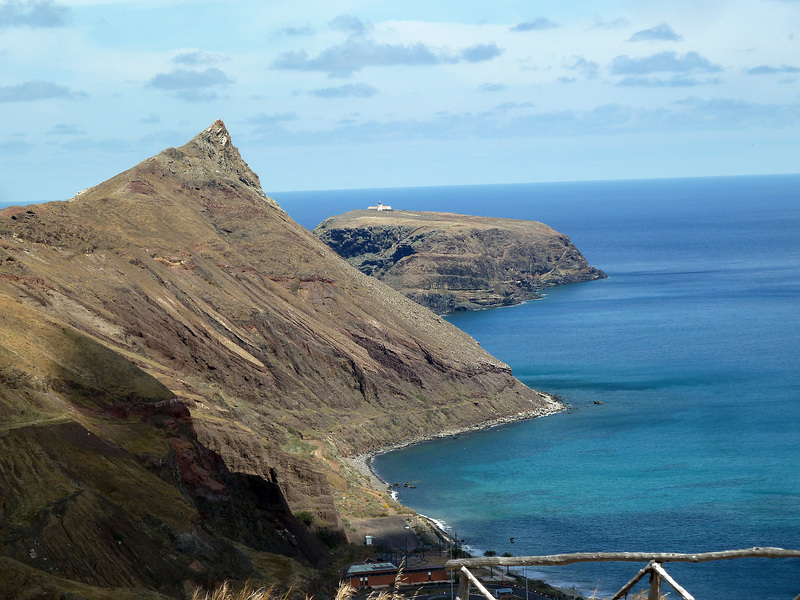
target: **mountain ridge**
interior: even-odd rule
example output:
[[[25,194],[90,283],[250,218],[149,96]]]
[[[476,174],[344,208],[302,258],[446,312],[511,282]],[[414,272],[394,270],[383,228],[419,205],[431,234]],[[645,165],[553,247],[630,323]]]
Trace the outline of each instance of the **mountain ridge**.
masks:
[[[518,382],[505,364],[485,352],[472,338],[382,283],[355,270],[292,219],[261,188],[258,178],[242,159],[221,120],[182,146],[168,149],[66,201],[0,209],[0,301],[5,309],[0,324],[0,418],[15,427],[4,430],[0,451],[0,557],[18,566],[0,572],[0,594],[12,598],[17,587],[58,589],[53,577],[62,577],[89,599],[122,587],[178,598],[216,579],[247,579],[320,591],[319,571],[332,557],[327,546],[345,539],[341,517],[349,511],[384,511],[366,481],[339,459],[448,427],[465,427],[508,416],[546,414],[561,405]],[[96,514],[85,526],[87,562],[70,560],[69,536],[47,526],[66,512],[77,515]],[[31,467],[29,456],[37,456],[41,484],[25,486]],[[167,555],[173,568],[155,577],[147,573]],[[103,570],[104,561],[118,565],[119,579]],[[302,511],[312,516],[307,526],[292,516]],[[160,502],[150,491],[162,489]]]

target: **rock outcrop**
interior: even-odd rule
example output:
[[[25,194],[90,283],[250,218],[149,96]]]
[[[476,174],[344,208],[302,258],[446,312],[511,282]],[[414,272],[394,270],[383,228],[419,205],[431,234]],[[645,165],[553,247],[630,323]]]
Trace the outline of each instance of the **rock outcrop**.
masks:
[[[184,598],[196,586],[229,579],[321,592],[314,568],[323,566],[342,533],[340,514],[354,498],[361,508],[376,499],[364,492],[339,458],[446,428],[463,427],[516,414],[541,414],[558,409],[557,403],[518,382],[505,364],[486,353],[472,338],[379,281],[354,269],[267,198],[220,121],[182,147],[169,149],[68,201],[0,210],[0,597],[59,598],[63,590],[87,598],[128,598]]]
[[[557,285],[606,278],[603,272],[590,266],[568,237],[539,222],[427,212],[355,210],[324,220],[313,233],[359,270],[383,281],[408,297],[440,314],[456,311],[511,305],[539,297],[542,289]]]

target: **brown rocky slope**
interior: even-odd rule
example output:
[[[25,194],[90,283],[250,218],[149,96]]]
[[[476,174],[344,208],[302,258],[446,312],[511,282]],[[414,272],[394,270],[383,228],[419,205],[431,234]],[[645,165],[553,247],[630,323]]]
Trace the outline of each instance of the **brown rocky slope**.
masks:
[[[553,411],[557,404],[515,380],[507,366],[486,353],[473,339],[380,282],[351,267],[265,196],[255,175],[243,161],[220,120],[182,147],[169,149],[68,201],[0,210],[0,598],[57,598],[64,589],[87,598],[184,597],[194,587],[228,578],[289,585],[319,592],[314,576],[341,535],[340,498],[357,494],[339,458],[446,428],[467,426],[505,416]]]
[[[539,222],[417,211],[355,210],[324,220],[313,233],[359,270],[383,281],[406,296],[440,314],[456,311],[511,305],[539,297],[542,289],[556,285],[606,278],[603,272],[590,266],[568,237]]]

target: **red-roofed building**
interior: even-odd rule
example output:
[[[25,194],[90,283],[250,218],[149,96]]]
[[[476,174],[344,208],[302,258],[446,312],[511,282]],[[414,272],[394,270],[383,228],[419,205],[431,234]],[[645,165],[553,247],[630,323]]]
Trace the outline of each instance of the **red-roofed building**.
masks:
[[[399,569],[392,563],[379,563],[352,565],[348,570],[344,580],[355,589],[370,587],[387,586],[395,582]],[[403,584],[422,583],[447,580],[447,573],[443,566],[420,566],[403,568],[401,577],[398,582]]]

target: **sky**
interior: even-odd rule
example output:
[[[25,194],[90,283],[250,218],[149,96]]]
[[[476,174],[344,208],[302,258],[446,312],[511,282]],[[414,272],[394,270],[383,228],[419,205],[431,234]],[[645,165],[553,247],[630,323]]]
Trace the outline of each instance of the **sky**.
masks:
[[[66,199],[121,172],[168,147],[181,146],[217,119],[223,119],[245,161],[259,176],[266,193],[281,191],[791,173],[800,172],[800,0],[566,0],[559,2],[487,0],[222,0],[0,0],[0,202],[21,204]]]

